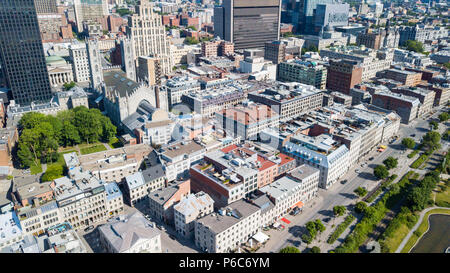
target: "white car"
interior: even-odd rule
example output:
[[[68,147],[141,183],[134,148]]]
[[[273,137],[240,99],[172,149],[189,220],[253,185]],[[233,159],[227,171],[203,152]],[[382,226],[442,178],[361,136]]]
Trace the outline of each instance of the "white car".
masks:
[[[355,172],[359,174],[360,173],[362,172],[358,169],[356,169]]]

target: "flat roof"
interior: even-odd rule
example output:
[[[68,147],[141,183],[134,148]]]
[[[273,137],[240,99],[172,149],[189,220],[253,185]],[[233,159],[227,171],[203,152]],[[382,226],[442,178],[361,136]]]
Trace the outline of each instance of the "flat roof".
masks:
[[[224,231],[238,223],[244,219],[257,212],[260,208],[254,205],[243,200],[239,200],[230,204],[225,208],[229,208],[233,214],[232,216],[225,215],[221,215],[218,213],[206,215],[206,216],[202,218],[197,220],[197,222],[208,228],[212,233],[218,234]]]

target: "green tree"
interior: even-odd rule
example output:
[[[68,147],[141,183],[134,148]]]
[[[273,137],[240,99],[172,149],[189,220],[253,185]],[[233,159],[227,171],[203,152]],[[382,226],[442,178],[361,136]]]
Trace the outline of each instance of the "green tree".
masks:
[[[363,197],[367,194],[367,190],[366,189],[362,187],[359,187],[354,190],[354,191],[358,196]]]
[[[197,31],[197,28],[194,26],[188,26],[188,30],[189,29],[196,31]]]
[[[447,140],[447,141],[450,140],[450,130],[448,130],[443,134],[442,139]]]
[[[62,166],[59,164],[51,164],[53,165],[49,165],[45,173],[42,175],[41,180],[44,182],[49,181],[53,181],[53,180],[58,178],[63,177],[63,166]]]
[[[316,219],[315,223],[316,227],[316,230],[320,232],[321,232],[325,231],[326,227],[323,224],[320,219]]]
[[[394,168],[397,167],[398,163],[398,162],[397,158],[395,158],[391,156],[389,157],[383,161],[383,163],[386,167],[389,170]]]
[[[355,207],[355,211],[358,213],[364,213],[367,207],[367,206],[366,202],[361,201],[357,203],[356,203]]]
[[[443,66],[448,69],[450,69],[450,62],[446,62],[448,63],[444,63]]]
[[[194,44],[198,44],[199,42],[196,38],[192,37],[186,37],[185,42],[190,45]]]
[[[21,162],[22,166],[29,167],[33,161],[36,165],[40,164],[40,160],[50,161],[54,156],[58,148],[58,142],[55,138],[54,131],[52,125],[48,122],[41,122],[33,128],[23,130],[19,138],[19,144],[18,157]]]
[[[438,117],[441,122],[447,121],[450,117],[449,113],[445,112],[441,113]]]
[[[427,133],[423,138],[422,144],[426,149],[427,150],[434,150],[440,148],[440,141],[441,137],[439,133],[435,131],[430,131],[432,132],[427,132]]]
[[[417,52],[419,53],[423,53],[424,51],[424,47],[422,42],[413,40],[407,40],[405,44],[407,50]]]
[[[81,143],[81,139],[77,129],[70,121],[66,120],[64,121],[63,122],[63,129],[61,132],[61,137],[62,143],[65,147],[68,146],[72,146]]]
[[[377,165],[374,169],[374,175],[379,179],[383,179],[387,177],[388,177],[389,173],[387,169],[384,165]]]
[[[110,119],[102,115],[100,118],[101,124],[102,122],[103,130],[102,139],[104,142],[108,142],[115,136],[117,132],[117,128],[111,123]]]
[[[297,248],[293,246],[288,246],[284,248],[279,251],[279,253],[300,253],[300,250]]]
[[[94,110],[100,111],[97,109],[92,109],[90,110],[83,106],[80,106],[73,109],[75,113],[74,120],[74,124],[77,128],[79,132],[81,139],[90,143],[94,142],[99,139],[99,138],[103,133],[103,127]]]
[[[315,246],[313,246],[310,251],[310,253],[321,253],[321,251],[319,247]]]
[[[431,130],[437,130],[439,126],[438,122],[434,121],[430,121],[429,123],[431,128]]]
[[[18,124],[19,126],[19,128],[25,129],[29,129],[33,128],[38,124],[42,122],[45,118],[45,115],[41,113],[37,112],[28,112],[22,116]]]
[[[337,205],[339,206],[334,206],[333,208],[333,212],[335,216],[340,216],[344,215],[344,214],[346,210],[345,206]]]
[[[70,83],[64,83],[63,86],[65,90],[69,90],[76,86],[75,82],[71,81]]]
[[[404,138],[402,141],[402,145],[406,147],[406,148],[413,149],[414,149],[414,148],[416,144],[414,140],[410,138]]]

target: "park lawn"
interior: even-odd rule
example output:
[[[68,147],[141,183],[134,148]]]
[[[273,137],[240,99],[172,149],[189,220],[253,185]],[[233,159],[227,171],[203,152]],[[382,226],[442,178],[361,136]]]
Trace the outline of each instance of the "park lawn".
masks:
[[[40,163],[39,162],[37,166],[33,161],[33,163],[30,167],[30,170],[31,174],[38,174],[43,172],[42,167]]]
[[[109,146],[113,149],[123,147],[122,143],[121,143],[117,137],[113,137],[109,142],[109,144],[108,142]]]
[[[97,152],[99,152],[107,150],[105,146],[102,144],[98,144],[96,145],[80,149],[80,151],[82,155],[89,154]]]
[[[406,237],[410,230],[406,224],[404,223],[400,225],[400,226],[396,231],[394,236],[387,238],[384,242],[387,248],[393,252],[395,252],[395,251],[401,243],[405,237]]]
[[[409,253],[409,252],[416,243],[418,239],[422,236],[422,234],[428,230],[428,227],[429,223],[428,219],[431,214],[445,214],[450,215],[450,210],[444,209],[434,209],[428,212],[427,212],[418,228],[417,229],[412,235],[408,241],[405,246],[401,251],[401,253]]]
[[[435,201],[436,205],[439,206],[450,207],[450,187],[445,186],[445,184],[441,182],[437,187],[438,191],[436,194]]]

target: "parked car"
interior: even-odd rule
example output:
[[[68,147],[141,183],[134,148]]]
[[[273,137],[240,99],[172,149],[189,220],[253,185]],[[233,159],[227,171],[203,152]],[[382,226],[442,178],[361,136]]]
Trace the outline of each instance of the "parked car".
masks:
[[[373,157],[371,157],[370,156],[369,161],[371,161],[375,158]]]
[[[344,184],[348,182],[348,180],[346,179],[344,180],[343,181],[342,179],[341,184]]]
[[[162,230],[162,227],[160,225],[156,224],[156,227],[161,230]]]
[[[409,136],[414,137],[416,136],[416,134],[412,134]]]
[[[290,213],[290,215],[296,216],[296,215],[300,213],[300,209],[298,209],[297,207],[293,209]]]
[[[325,218],[323,221],[327,223],[332,219],[328,217],[329,218]]]
[[[359,174],[360,173],[362,172],[358,169],[356,169],[355,172]]]
[[[88,232],[94,229],[94,226],[90,225],[92,226],[89,226],[83,230],[86,232]]]

